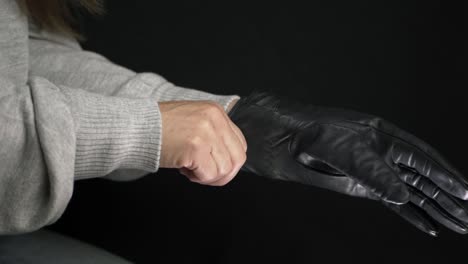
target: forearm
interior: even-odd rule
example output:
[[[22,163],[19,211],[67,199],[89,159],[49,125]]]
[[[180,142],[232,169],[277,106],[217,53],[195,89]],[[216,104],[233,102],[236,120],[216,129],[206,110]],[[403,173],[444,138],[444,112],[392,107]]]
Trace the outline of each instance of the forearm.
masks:
[[[116,64],[99,54],[83,50],[75,40],[45,31],[40,31],[34,24],[30,24],[29,39],[29,64],[30,75],[40,76],[49,80],[56,84],[85,90],[94,93],[109,96],[132,98],[146,98],[153,99],[156,106],[157,102],[180,100],[212,100],[221,105],[226,112],[234,105],[233,101],[239,99],[239,95],[218,95],[194,89],[176,86],[157,74],[153,73],[138,73]],[[131,180],[144,176],[148,171],[121,168],[110,173],[105,178],[122,181]]]
[[[34,25],[30,25],[29,49],[30,53],[30,71],[32,75],[44,77],[58,84],[83,89],[98,94],[135,98],[153,98],[156,102],[178,100],[211,100],[217,102],[226,110],[233,99],[239,99],[239,95],[218,95],[195,89],[176,86],[158,74],[148,72],[138,73],[114,63],[97,53],[82,50],[78,43],[74,40],[55,35],[45,31],[39,31]]]
[[[16,1],[0,0],[0,202],[0,235],[21,233],[33,231],[55,222],[64,211],[72,195],[74,180],[83,178],[102,177],[117,169],[136,169],[149,172],[157,171],[159,164],[161,137],[161,120],[158,104],[152,98],[128,98],[92,93],[82,89],[72,88],[35,75],[29,70],[28,30],[26,18],[19,10]]]

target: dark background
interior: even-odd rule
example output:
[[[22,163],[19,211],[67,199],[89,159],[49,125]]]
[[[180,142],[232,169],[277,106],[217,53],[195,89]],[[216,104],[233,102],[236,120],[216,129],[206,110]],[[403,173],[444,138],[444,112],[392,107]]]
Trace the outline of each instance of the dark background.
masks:
[[[465,77],[466,69],[463,6],[446,1],[328,1],[284,1],[280,3],[253,1],[113,1],[107,1],[108,14],[101,18],[83,17],[83,29],[88,38],[83,47],[100,53],[117,63],[139,72],[146,71],[156,72],[177,85],[219,94],[245,95],[255,88],[266,88],[306,103],[349,108],[378,115],[389,120],[433,145],[464,173],[468,173],[465,150],[468,146],[466,122],[467,103],[463,93],[467,87]],[[342,195],[328,191],[286,182],[276,182],[242,172],[230,183],[222,188],[193,184],[174,170],[161,169],[135,182],[121,183],[97,179],[76,182],[74,195],[63,217],[50,228],[94,244],[139,263],[385,263],[416,261],[420,263],[451,263],[455,261],[468,261],[468,236],[462,236],[442,228],[439,238],[433,238],[419,231],[376,202]]]

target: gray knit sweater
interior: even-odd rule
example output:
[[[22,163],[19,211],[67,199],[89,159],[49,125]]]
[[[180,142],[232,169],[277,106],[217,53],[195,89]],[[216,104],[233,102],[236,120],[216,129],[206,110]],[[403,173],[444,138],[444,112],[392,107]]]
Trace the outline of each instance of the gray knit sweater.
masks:
[[[161,146],[162,125],[158,102],[174,100],[212,100],[222,105],[226,110],[231,101],[240,97],[236,95],[217,95],[193,89],[177,87],[155,73],[137,73],[113,63],[99,54],[83,50],[75,40],[41,31],[21,13],[15,0],[0,0],[0,235],[30,232],[55,222],[63,213],[72,195],[74,180],[97,177],[103,177],[114,180],[132,180],[158,170]]]

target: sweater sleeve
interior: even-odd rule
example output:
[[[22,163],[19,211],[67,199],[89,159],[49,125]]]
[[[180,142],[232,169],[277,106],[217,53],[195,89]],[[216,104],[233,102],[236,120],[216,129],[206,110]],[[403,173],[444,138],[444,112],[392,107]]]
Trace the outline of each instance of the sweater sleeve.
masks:
[[[29,38],[30,74],[43,77],[55,83],[81,89],[85,89],[90,92],[105,95],[132,98],[151,98],[156,102],[179,100],[209,100],[214,101],[221,105],[226,111],[232,101],[241,97],[237,95],[218,95],[190,88],[186,88],[174,85],[158,74],[148,72],[138,73],[114,63],[105,57],[94,52],[83,50],[76,40],[65,36],[39,29],[34,22],[29,22]],[[112,172],[103,178],[119,181],[133,180],[148,174],[148,171],[121,168]]]
[[[94,52],[83,50],[76,40],[40,29],[31,21],[29,25],[30,70],[35,75],[44,77],[56,83],[78,88],[82,88],[95,93],[118,96],[127,97],[152,98],[158,102],[177,100],[212,100],[221,105],[226,111],[230,103],[235,99],[239,99],[240,95],[224,95],[214,94],[199,90],[177,86],[156,73],[146,72],[138,73],[114,63],[105,57]]]
[[[0,234],[15,234],[33,231],[56,221],[63,213],[72,195],[74,180],[95,177],[102,177],[119,168],[156,172],[158,170],[161,140],[161,120],[158,104],[152,98],[127,98],[95,93],[82,89],[72,88],[35,74],[29,70],[28,33],[27,20],[19,10],[16,1],[0,0]]]

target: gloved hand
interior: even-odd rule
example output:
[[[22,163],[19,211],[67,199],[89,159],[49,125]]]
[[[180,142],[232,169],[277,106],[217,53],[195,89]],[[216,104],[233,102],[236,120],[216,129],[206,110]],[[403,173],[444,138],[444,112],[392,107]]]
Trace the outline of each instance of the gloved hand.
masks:
[[[264,91],[256,92],[241,98],[228,114],[231,119],[241,130],[247,141],[247,159],[241,170],[274,179],[289,181],[320,187],[353,196],[378,200],[421,230],[436,237],[438,230],[431,218],[454,231],[463,234],[468,233],[468,213],[459,199],[468,200],[468,184],[461,174],[454,168],[434,149],[425,142],[378,117],[353,111],[308,105],[290,101],[273,93]]]

